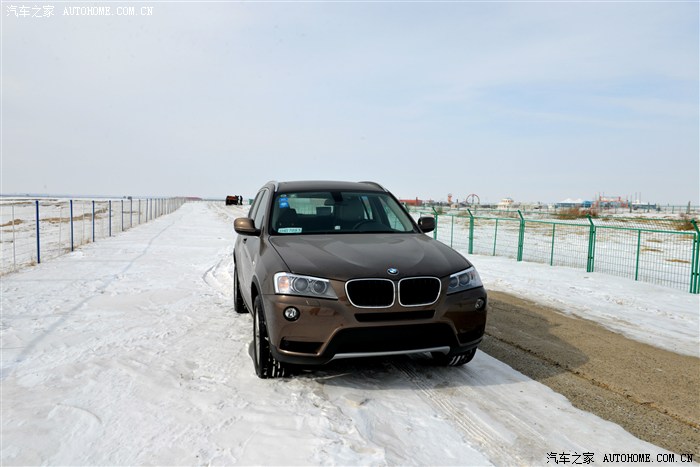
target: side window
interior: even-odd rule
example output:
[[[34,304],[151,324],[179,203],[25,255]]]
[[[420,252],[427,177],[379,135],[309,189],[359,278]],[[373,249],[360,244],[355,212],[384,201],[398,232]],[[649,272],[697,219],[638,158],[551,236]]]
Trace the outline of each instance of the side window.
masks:
[[[259,204],[257,207],[256,211],[253,215],[254,222],[256,229],[262,229],[263,226],[266,220],[266,215],[268,210],[268,206],[270,197],[270,193],[267,189],[261,190],[261,196]]]

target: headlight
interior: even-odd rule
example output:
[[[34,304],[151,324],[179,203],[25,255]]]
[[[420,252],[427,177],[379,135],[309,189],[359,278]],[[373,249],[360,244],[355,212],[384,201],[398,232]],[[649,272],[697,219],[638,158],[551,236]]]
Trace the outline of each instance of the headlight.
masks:
[[[467,269],[451,275],[450,278],[448,290],[447,294],[463,291],[482,286],[482,282],[476,269],[473,266]]]
[[[274,275],[274,285],[276,294],[294,295],[334,299],[338,299],[330,284],[330,280],[281,272]]]

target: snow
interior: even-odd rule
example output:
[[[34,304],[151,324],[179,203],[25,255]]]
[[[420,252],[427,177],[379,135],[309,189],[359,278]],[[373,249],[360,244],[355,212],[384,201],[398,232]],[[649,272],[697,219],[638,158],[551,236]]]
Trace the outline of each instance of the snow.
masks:
[[[433,368],[424,356],[345,361],[288,379],[260,380],[255,375],[251,359],[252,325],[250,315],[238,315],[231,310],[233,218],[245,214],[246,208],[224,207],[222,203],[187,203],[176,212],[48,262],[2,277],[1,355],[2,464],[122,465],[127,464],[190,465],[196,464],[231,465],[431,465],[546,464],[548,453],[593,453],[596,463],[602,463],[604,453],[650,453],[653,460],[664,450],[634,437],[616,425],[573,407],[567,399],[480,351],[469,365],[459,368]],[[669,289],[644,286],[646,293],[632,282],[601,276],[580,277],[580,272],[520,263],[499,258],[472,257],[488,288],[510,290],[549,304],[570,304],[566,311],[595,319],[619,320],[641,335],[649,322],[662,319],[665,332],[690,342],[676,322],[698,323],[688,310],[697,304],[696,296],[661,314],[659,303],[688,297]],[[590,306],[590,297],[605,302],[605,306]],[[647,312],[654,317],[642,322],[634,321]]]
[[[487,289],[511,293],[536,302],[553,307],[565,313],[594,321],[611,330],[638,341],[681,354],[700,357],[700,296],[675,289],[604,274],[588,273],[579,269],[549,266],[535,263],[518,262],[509,258],[468,254],[460,252],[474,263]]]

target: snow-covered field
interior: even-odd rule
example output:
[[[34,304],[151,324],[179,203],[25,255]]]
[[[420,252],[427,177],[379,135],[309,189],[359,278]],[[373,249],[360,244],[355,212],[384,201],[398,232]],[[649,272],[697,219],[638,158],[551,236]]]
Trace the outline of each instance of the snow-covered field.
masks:
[[[649,453],[654,461],[663,450],[633,437],[618,426],[573,407],[567,399],[483,353],[463,368],[436,368],[421,356],[344,362],[290,379],[260,380],[255,375],[251,359],[252,323],[249,315],[238,315],[231,310],[233,219],[248,209],[213,203],[188,203],[172,214],[48,262],[2,277],[1,355],[2,464],[122,465],[129,464],[423,465],[554,464],[554,456],[591,454],[595,464],[602,464],[604,453]],[[626,280],[498,258],[472,257],[488,288],[515,292],[622,330],[636,339],[661,329],[675,351],[698,355],[698,296]]]
[[[510,258],[474,255],[467,255],[465,251],[460,251],[475,264],[487,289],[512,293],[521,297],[558,309],[565,313],[592,320],[609,329],[636,340],[681,354],[700,357],[700,296],[678,290],[599,273],[588,273],[577,269],[514,261]]]
[[[0,203],[0,275],[71,252],[71,246],[76,248],[86,243],[98,241],[104,238],[115,235],[158,217],[177,208],[184,201],[180,199],[100,199],[96,200],[75,198],[43,198],[38,200],[23,198],[1,198]],[[37,239],[37,201],[39,214],[39,243]],[[37,249],[37,242],[39,244],[40,258]]]

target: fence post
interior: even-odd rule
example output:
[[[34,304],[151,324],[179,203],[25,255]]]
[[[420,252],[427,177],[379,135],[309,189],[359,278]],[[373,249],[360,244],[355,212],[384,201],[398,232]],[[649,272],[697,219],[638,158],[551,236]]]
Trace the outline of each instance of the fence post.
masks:
[[[437,240],[438,229],[439,217],[438,212],[434,209],[436,208],[432,207],[435,219],[435,228],[433,232],[433,238]]]
[[[470,215],[469,234],[469,245],[468,250],[469,254],[473,254],[473,248],[474,226],[474,217],[470,209],[468,209],[469,217]]]
[[[521,211],[517,210],[520,219],[519,240],[518,244],[517,261],[522,261],[523,255],[524,239],[525,225],[525,221]]]
[[[73,201],[71,198],[70,203],[70,221],[71,241],[71,251],[74,251],[74,234],[73,213]]]
[[[554,249],[555,243],[555,230],[556,224],[552,222],[552,242],[551,247],[550,262],[550,266],[553,266]]]
[[[641,238],[641,229],[638,229],[637,248],[635,266],[635,281],[639,280],[638,279],[639,265],[640,258]]]
[[[81,221],[81,237],[80,244],[79,246],[83,244],[89,243],[89,239],[88,235],[85,231],[85,222],[86,218],[85,205],[85,200],[81,200],[83,201],[80,203],[81,209],[81,213],[80,217]]]
[[[130,198],[130,228],[134,227],[133,226],[133,198]]]
[[[587,265],[586,272],[593,272],[594,270],[595,251],[596,233],[596,228],[594,223],[590,214],[589,213],[587,217],[590,225],[589,233],[588,256],[587,261]]]
[[[112,234],[112,200],[109,200],[109,220],[108,224],[109,228],[109,235],[111,238]]]
[[[139,211],[138,219],[138,223],[140,226],[141,222],[141,200],[139,197],[138,204],[138,213]]]
[[[121,201],[121,230],[124,231],[124,203],[122,198]]]
[[[14,204],[11,205],[12,227],[12,234],[13,256],[13,270],[16,270],[16,244],[15,223],[15,217]]]
[[[451,215],[451,227],[450,244],[451,249],[453,246],[454,228],[454,215]]]
[[[92,200],[92,230],[93,244],[95,241],[95,200]]]
[[[497,240],[497,236],[498,228],[499,218],[496,218],[495,221],[494,239],[493,248],[493,256],[496,256]]]
[[[39,201],[35,199],[36,213],[36,231],[37,253],[37,263],[41,263],[40,256],[40,230],[39,207]]]
[[[690,291],[691,293],[696,294],[700,293],[700,230],[694,218],[690,220],[695,230],[693,242],[693,251],[691,261],[691,268]]]

